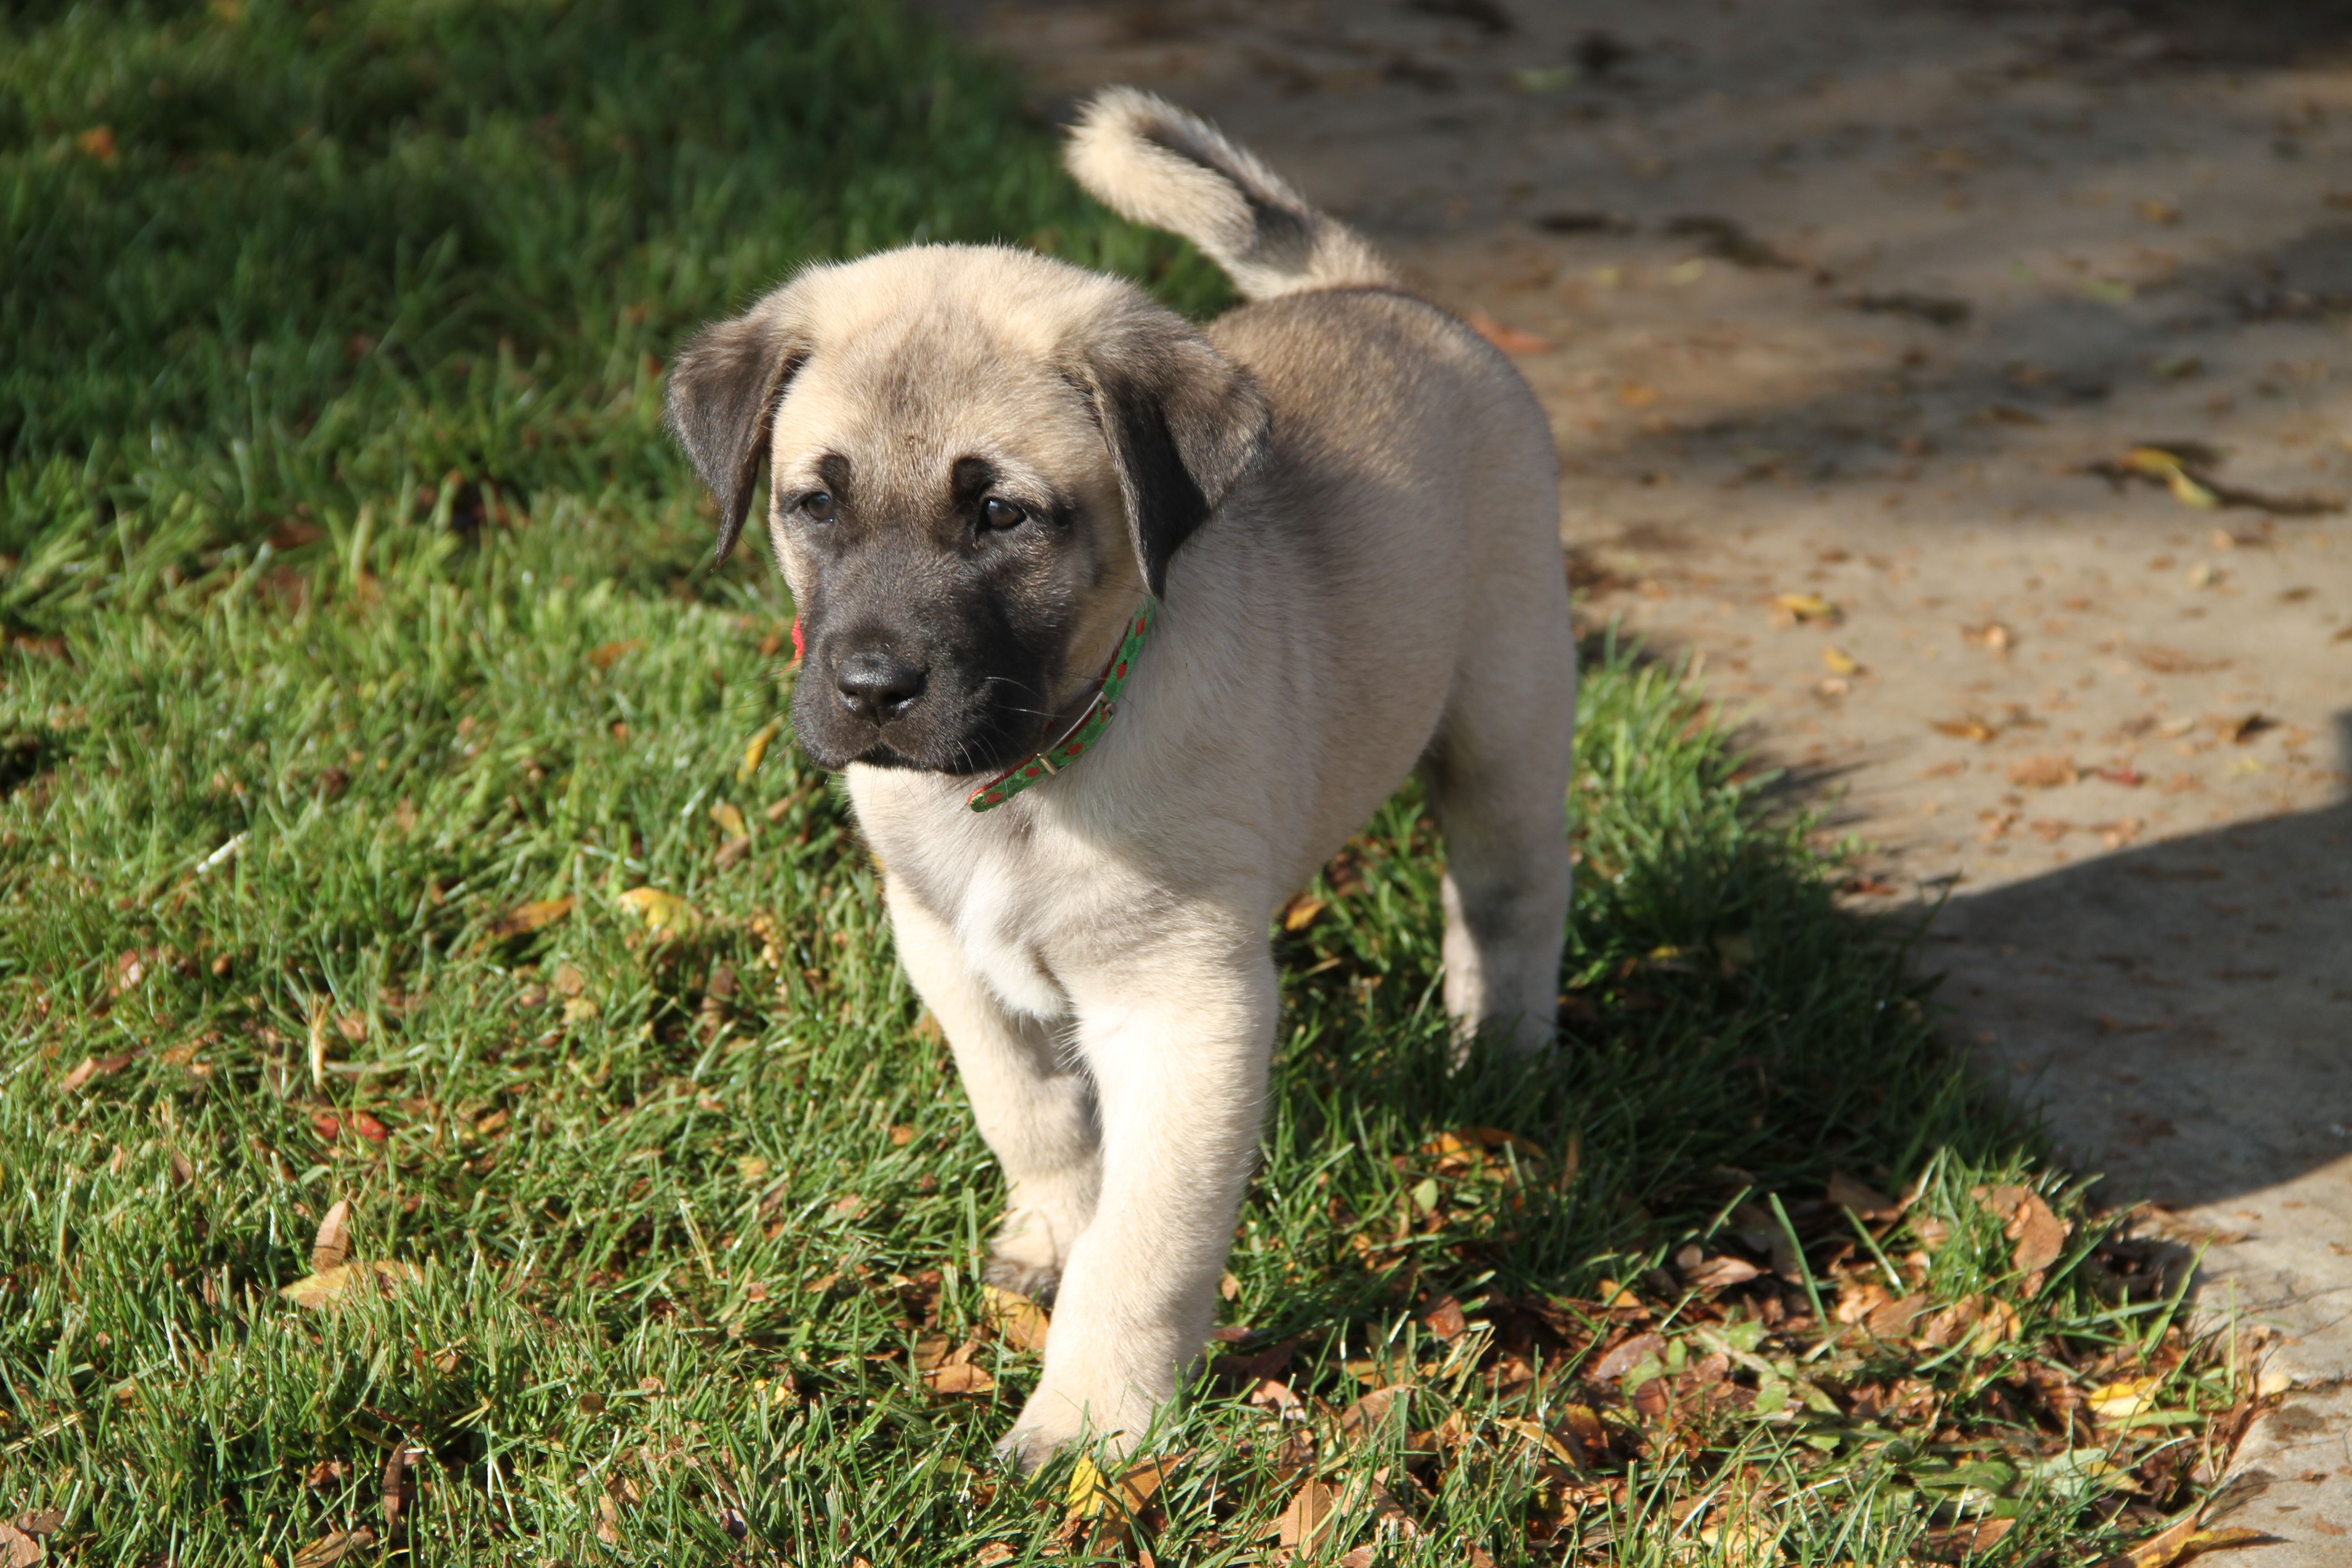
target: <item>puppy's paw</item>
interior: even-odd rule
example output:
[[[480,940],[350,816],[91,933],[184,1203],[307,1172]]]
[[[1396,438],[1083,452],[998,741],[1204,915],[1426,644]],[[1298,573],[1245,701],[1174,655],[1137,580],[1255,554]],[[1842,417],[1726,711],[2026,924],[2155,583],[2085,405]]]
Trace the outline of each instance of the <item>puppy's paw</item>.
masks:
[[[1041,1262],[1009,1255],[1001,1248],[992,1250],[982,1266],[982,1282],[1025,1297],[1043,1306],[1051,1307],[1061,1273],[1057,1263]]]
[[[1108,1463],[1125,1458],[1137,1445],[1150,1424],[1152,1409],[1148,1400],[1123,1414],[1115,1408],[1108,1412],[1055,1390],[1049,1380],[1029,1399],[1012,1430],[994,1446],[999,1458],[1032,1473],[1063,1447],[1082,1442]]]
[[[993,1240],[982,1274],[985,1282],[1025,1296],[1048,1305],[1059,1282],[1063,1263],[1063,1247],[1057,1243],[1057,1228],[1049,1214],[1042,1209],[1017,1209],[1009,1215]]]

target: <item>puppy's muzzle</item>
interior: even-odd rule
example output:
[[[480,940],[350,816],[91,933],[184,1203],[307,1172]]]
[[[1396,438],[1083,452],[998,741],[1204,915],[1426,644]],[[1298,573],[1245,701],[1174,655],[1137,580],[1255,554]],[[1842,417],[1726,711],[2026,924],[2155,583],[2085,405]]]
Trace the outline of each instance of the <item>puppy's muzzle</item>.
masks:
[[[855,651],[844,657],[836,666],[835,685],[839,700],[848,712],[869,722],[878,724],[905,716],[924,691],[929,671],[921,665],[883,648]]]

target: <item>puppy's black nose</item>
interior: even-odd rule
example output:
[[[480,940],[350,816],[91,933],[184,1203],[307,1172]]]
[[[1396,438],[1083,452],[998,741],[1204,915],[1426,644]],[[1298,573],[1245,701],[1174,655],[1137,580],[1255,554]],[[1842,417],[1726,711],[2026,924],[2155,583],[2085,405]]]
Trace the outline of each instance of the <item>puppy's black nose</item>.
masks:
[[[882,650],[859,650],[840,659],[835,679],[841,701],[847,710],[876,723],[900,716],[923,690],[927,672],[919,666]]]

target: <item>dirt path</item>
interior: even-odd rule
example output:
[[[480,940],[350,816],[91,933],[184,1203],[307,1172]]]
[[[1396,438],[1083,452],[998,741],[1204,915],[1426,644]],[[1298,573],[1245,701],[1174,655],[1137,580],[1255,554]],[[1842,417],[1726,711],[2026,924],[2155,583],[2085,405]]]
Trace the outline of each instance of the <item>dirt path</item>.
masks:
[[[1850,0],[1658,0],[1638,8],[1465,0],[1409,4],[1008,3],[949,9],[1040,84],[1048,115],[1103,82],[1146,85],[1206,112],[1405,261],[1433,298],[1489,319],[1551,411],[1564,470],[1563,528],[1591,621],[1611,617],[1702,662],[1713,689],[1750,715],[1755,743],[1873,847],[1848,894],[1860,908],[1896,911],[1949,896],[1929,943],[1971,1047],[2040,1100],[2070,1158],[2174,1209],[2183,1236],[2210,1237],[2206,1300],[2242,1301],[2285,1336],[2273,1368],[2297,1390],[2246,1451],[2273,1482],[2242,1517],[2290,1540],[2236,1558],[2249,1568],[2352,1561],[2352,521],[2324,505],[2352,484],[2352,15],[2343,5],[2039,6]],[[2206,465],[2103,478],[2084,469],[2150,441]]]

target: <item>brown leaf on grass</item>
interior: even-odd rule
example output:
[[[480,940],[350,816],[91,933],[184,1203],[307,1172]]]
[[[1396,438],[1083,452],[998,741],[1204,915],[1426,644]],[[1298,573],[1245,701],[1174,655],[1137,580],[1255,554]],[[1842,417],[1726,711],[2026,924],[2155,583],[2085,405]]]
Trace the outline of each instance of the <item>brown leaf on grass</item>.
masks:
[[[1016,1350],[1039,1353],[1045,1349],[1051,1321],[1045,1310],[1026,1295],[992,1285],[983,1285],[982,1291],[982,1315],[984,1321],[1007,1344]]]
[[[931,1392],[946,1396],[984,1394],[995,1388],[995,1380],[988,1371],[969,1362],[951,1359],[943,1364],[921,1374],[921,1380]],[[967,1345],[960,1350],[957,1354],[967,1354],[973,1347]]]
[[[1843,1172],[1833,1172],[1827,1184],[1826,1195],[1830,1204],[1851,1211],[1864,1220],[1886,1220],[1898,1217],[1903,1211],[1902,1205],[1866,1184]]]
[[[383,1467],[380,1483],[381,1504],[385,1525],[384,1537],[388,1549],[397,1550],[407,1542],[417,1487],[415,1472],[415,1461],[424,1457],[424,1450],[403,1441],[395,1444]]]
[[[646,646],[644,639],[627,639],[601,645],[589,652],[588,658],[593,667],[601,672],[608,669],[621,658]]]
[[[2021,1273],[2034,1275],[2046,1268],[2062,1255],[2072,1226],[2057,1217],[2039,1194],[2029,1187],[2005,1184],[1974,1189],[1973,1197],[2004,1220],[2004,1235],[2015,1244],[2011,1266]],[[2038,1290],[2038,1280],[2028,1290],[2029,1296]]]
[[[1936,1561],[1957,1562],[1976,1554],[1988,1552],[2007,1536],[2017,1521],[2012,1518],[1995,1518],[1926,1532],[1922,1540]]]
[[[1318,1479],[1307,1479],[1275,1522],[1267,1530],[1276,1537],[1277,1548],[1270,1556],[1270,1562],[1286,1563],[1325,1542],[1333,1531],[1339,1500],[1339,1492]]]
[[[1304,1403],[1287,1384],[1273,1378],[1265,1378],[1258,1381],[1247,1397],[1246,1403],[1255,1407],[1269,1410],[1278,1416],[1286,1417],[1304,1410]]]
[[[1342,1411],[1338,1419],[1338,1429],[1343,1441],[1352,1444],[1364,1440],[1367,1436],[1377,1432],[1387,1419],[1390,1410],[1402,1399],[1409,1399],[1413,1384],[1397,1384],[1377,1389],[1360,1397]]]
[[[1665,1342],[1658,1333],[1645,1331],[1627,1338],[1603,1355],[1590,1374],[1594,1381],[1604,1383],[1615,1380],[1644,1361],[1663,1354]]]
[[[69,1095],[79,1090],[94,1079],[110,1075],[127,1066],[140,1054],[136,1049],[101,1058],[87,1057],[60,1081],[58,1092]]]
[[[490,924],[485,933],[487,940],[496,942],[539,931],[568,916],[575,907],[576,899],[567,896],[557,899],[530,902],[518,906]]]
[[[2011,763],[2008,771],[2011,783],[2022,787],[2048,789],[2072,785],[2079,782],[2080,775],[2073,761],[2063,756],[2042,754],[2021,759]]]
[[[311,1253],[311,1265],[314,1275],[334,1268],[347,1261],[350,1248],[349,1221],[351,1205],[348,1200],[338,1200],[326,1213],[317,1230]]]
[[[2211,672],[2228,668],[2232,661],[2228,658],[2206,658],[2178,649],[2157,645],[2143,645],[2133,649],[2133,657],[2144,667],[2157,673],[2170,674]]]
[[[986,1543],[978,1550],[973,1560],[978,1568],[994,1568],[1013,1559],[1017,1554],[1016,1550],[1007,1542],[998,1541]]]
[[[1422,1315],[1422,1321],[1439,1339],[1451,1342],[1467,1330],[1467,1321],[1458,1302],[1449,1294],[1432,1302]]]
[[[40,1542],[33,1536],[5,1521],[0,1521],[0,1551],[5,1551],[5,1568],[34,1568],[45,1560],[46,1552]]]
[[[375,1540],[373,1531],[363,1526],[350,1531],[331,1531],[302,1547],[292,1559],[292,1568],[330,1568],[373,1545]]]
[[[62,1526],[65,1519],[64,1510],[53,1507],[20,1514],[13,1522],[15,1528],[26,1534],[39,1537],[54,1533]]]
[[[1701,1290],[1721,1290],[1759,1277],[1765,1270],[1747,1260],[1727,1254],[1706,1258],[1686,1273],[1685,1279],[1691,1288]]]
[[[1863,1320],[1863,1325],[1874,1338],[1890,1341],[1898,1340],[1908,1336],[1914,1323],[1927,1309],[1930,1300],[1926,1294],[1914,1294],[1896,1300],[1885,1300],[1873,1308]]]
[[[314,1273],[280,1289],[278,1295],[302,1307],[318,1309],[338,1304],[361,1279],[374,1279],[379,1289],[395,1289],[402,1282],[421,1279],[421,1274],[413,1265],[382,1259],[341,1264]]]
[[[1558,346],[1552,339],[1505,324],[1483,310],[1474,310],[1465,319],[1467,325],[1496,348],[1508,354],[1528,354],[1547,352]]]

